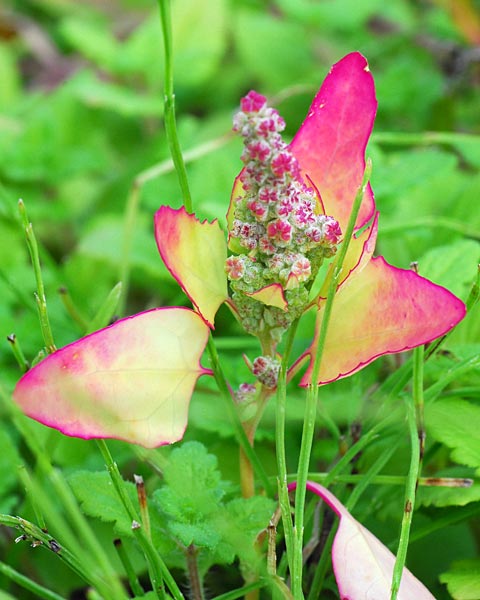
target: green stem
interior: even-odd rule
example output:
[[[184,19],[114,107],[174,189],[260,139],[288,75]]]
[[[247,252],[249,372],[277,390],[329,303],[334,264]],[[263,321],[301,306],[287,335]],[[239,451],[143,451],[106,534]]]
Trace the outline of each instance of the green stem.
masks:
[[[211,363],[212,370],[218,387],[233,426],[235,431],[236,438],[246,457],[250,462],[255,472],[260,479],[269,497],[274,497],[274,491],[269,479],[264,469],[248,439],[234,404],[228,384],[220,364],[219,357],[211,334],[207,344],[207,350]]]
[[[303,546],[304,512],[307,478],[314,432],[318,399],[318,379],[326,337],[334,301],[343,265],[354,230],[365,190],[371,175],[371,161],[367,160],[361,184],[356,194],[345,233],[343,243],[339,251],[328,290],[320,328],[318,344],[313,362],[311,378],[311,383],[307,391],[307,395],[298,471],[298,477],[295,498],[295,538],[292,577],[292,591],[296,600],[302,600],[303,596],[302,585],[302,550]]]
[[[91,575],[90,569],[85,567],[81,561],[64,546],[59,544],[53,537],[32,523],[21,518],[3,514],[0,514],[0,524],[9,527],[14,528],[20,531],[25,540],[36,545],[41,545],[50,550],[84,581],[89,585],[96,586],[96,581]]]
[[[108,472],[115,490],[128,515],[132,522],[132,531],[140,546],[149,564],[153,589],[159,599],[163,598],[163,581],[167,585],[175,600],[184,600],[184,597],[163,560],[159,555],[140,524],[140,519],[124,485],[124,481],[111,455],[105,440],[101,439],[97,439],[96,441],[104,459],[106,466]]]
[[[36,598],[40,598],[46,600],[65,600],[65,598],[44,587],[20,573],[8,565],[0,561],[0,574],[4,575],[21,587],[33,593]]]
[[[294,532],[288,488],[287,489],[288,477],[288,473],[286,459],[286,445],[285,441],[286,419],[287,375],[289,358],[291,351],[298,324],[298,320],[292,324],[287,337],[277,386],[276,405],[276,427],[275,431],[276,443],[276,451],[278,475],[277,479],[279,502],[281,510],[288,561],[289,566],[293,564]]]
[[[15,334],[11,334],[7,336],[7,340],[21,370],[24,374],[29,368],[29,364],[24,355],[20,345]]]
[[[215,597],[215,600],[236,600],[243,597],[250,592],[260,589],[266,586],[266,582],[261,580],[260,580],[234,590],[230,591]]]
[[[414,362],[413,387],[413,398],[407,398],[407,416],[411,447],[411,455],[409,472],[407,478],[405,494],[405,505],[397,554],[393,571],[390,600],[396,600],[405,564],[415,501],[417,483],[420,471],[421,459],[421,446],[417,428],[416,413],[416,408],[423,405],[423,379],[424,347],[421,346],[413,350]]]
[[[58,470],[53,467],[46,452],[39,442],[30,422],[21,413],[17,405],[13,403],[9,395],[0,386],[0,395],[3,401],[3,405],[7,408],[13,421],[36,460],[42,478],[40,482],[37,477],[27,477],[26,470],[24,480],[35,497],[38,507],[43,513],[47,522],[60,534],[62,541],[67,543],[79,555],[88,556],[88,569],[91,574],[88,580],[97,586],[106,599],[111,598],[120,599],[125,597],[125,592],[105,552],[80,509],[76,500],[68,484]],[[56,509],[56,504],[51,499],[46,490],[51,491],[60,502],[65,511],[66,517]],[[87,546],[89,552],[84,551],[83,545]]]
[[[181,150],[176,126],[175,107],[175,99],[173,77],[172,27],[171,26],[171,19],[170,0],[158,0],[163,37],[165,61],[164,68],[164,115],[166,132],[172,158],[174,163],[183,197],[183,201],[185,208],[188,213],[192,213],[193,209],[185,165]]]
[[[64,286],[61,286],[58,291],[60,298],[65,309],[69,315],[79,326],[83,334],[87,332],[88,323],[87,319],[83,316],[78,308],[73,301],[68,289]]]
[[[39,317],[41,329],[45,344],[48,353],[53,353],[56,349],[49,320],[45,292],[41,270],[38,247],[32,224],[29,221],[25,206],[22,200],[19,200],[18,205],[23,224],[27,243],[34,271],[37,287],[37,291],[35,295]]]
[[[121,539],[114,539],[114,546],[116,550],[120,560],[123,566],[129,582],[130,587],[135,596],[144,596],[145,592],[140,583],[134,569],[127,552],[126,552]]]
[[[433,477],[419,477],[418,482],[418,486],[431,487],[446,487],[450,488],[457,487],[470,488],[477,479],[467,478]],[[330,484],[339,483],[356,484],[365,480],[365,474],[354,474],[336,475],[332,481],[329,473],[321,473],[309,472],[309,479],[314,482],[323,483],[328,480]],[[377,475],[368,480],[368,485],[405,485],[407,477],[400,475]],[[291,474],[288,478],[289,482],[296,480],[296,474]]]

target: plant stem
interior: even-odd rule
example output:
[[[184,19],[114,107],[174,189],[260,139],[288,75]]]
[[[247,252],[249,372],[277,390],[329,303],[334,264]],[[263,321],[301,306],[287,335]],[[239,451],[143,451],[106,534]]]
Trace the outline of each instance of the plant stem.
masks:
[[[325,345],[328,328],[334,300],[343,265],[353,233],[365,190],[371,175],[371,161],[367,160],[361,184],[356,194],[353,204],[343,242],[334,265],[333,275],[329,285],[323,314],[320,326],[319,339],[313,363],[311,378],[311,383],[307,391],[306,404],[298,470],[298,477],[295,498],[295,523],[294,530],[295,534],[292,576],[292,589],[295,600],[303,600],[302,581],[302,560],[304,511],[307,479],[315,424],[318,399],[318,380],[323,352]]]
[[[125,570],[129,583],[131,589],[135,596],[143,596],[145,593],[139,581],[131,562],[129,557],[124,547],[121,539],[114,539],[114,546],[116,550],[120,560]]]
[[[29,222],[25,206],[23,200],[19,200],[18,205],[25,233],[28,248],[30,254],[36,280],[37,290],[35,295],[39,317],[41,329],[45,344],[48,353],[53,353],[56,349],[49,320],[45,292],[41,270],[37,241],[33,229],[32,223]]]
[[[78,559],[75,555],[70,552],[65,546],[61,545],[50,535],[34,524],[22,518],[8,515],[0,514],[0,524],[17,529],[22,532],[22,536],[16,540],[19,542],[23,539],[37,545],[42,545],[50,550],[57,556],[88,585],[96,586],[96,581],[91,575],[90,569],[85,567]]]
[[[164,65],[164,115],[166,132],[172,158],[174,163],[183,197],[183,201],[185,208],[188,213],[192,213],[193,209],[185,165],[181,150],[176,126],[175,107],[175,99],[173,77],[172,27],[171,26],[171,19],[170,0],[158,0],[163,37],[165,62]]]
[[[199,572],[197,558],[198,550],[192,543],[187,549],[186,553],[187,567],[189,576],[190,592],[193,600],[204,600],[205,597],[202,582]]]
[[[20,573],[8,565],[0,561],[0,574],[4,575],[21,587],[33,593],[36,598],[47,600],[65,600],[65,598],[44,587]]]
[[[104,439],[97,439],[96,441],[104,459],[106,466],[108,472],[115,490],[128,515],[132,522],[132,530],[149,564],[153,589],[159,599],[164,598],[163,583],[164,580],[175,600],[185,600],[170,572],[164,562],[147,536],[139,521],[139,517],[135,508],[125,488],[123,479]]]
[[[7,340],[21,370],[24,374],[29,368],[29,364],[24,355],[20,345],[15,334],[11,334],[7,336]]]
[[[410,530],[415,502],[417,483],[420,471],[421,461],[421,444],[418,433],[416,417],[416,409],[423,406],[423,379],[424,345],[413,350],[414,363],[413,380],[413,398],[407,398],[407,418],[410,437],[411,453],[410,466],[405,489],[405,505],[397,554],[392,576],[391,593],[391,600],[396,600],[399,590],[407,553]]]
[[[249,440],[241,422],[233,401],[231,392],[228,384],[220,364],[218,354],[211,334],[207,344],[207,351],[209,355],[211,366],[216,382],[235,431],[237,440],[245,455],[248,459],[258,477],[260,478],[269,497],[273,497],[274,493],[273,487]]]
[[[287,482],[288,477],[287,472],[285,435],[286,423],[286,397],[287,375],[289,358],[291,351],[298,324],[298,320],[292,324],[289,330],[284,351],[277,387],[276,404],[276,426],[275,430],[277,463],[278,474],[277,479],[279,502],[282,514],[282,518],[288,562],[289,566],[293,564],[294,539],[294,531]]]

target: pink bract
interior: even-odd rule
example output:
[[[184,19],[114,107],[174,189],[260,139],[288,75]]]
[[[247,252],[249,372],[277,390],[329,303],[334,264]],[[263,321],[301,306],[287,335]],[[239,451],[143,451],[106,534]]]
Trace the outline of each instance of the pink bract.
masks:
[[[199,315],[186,308],[166,308],[148,311],[119,321],[108,327],[70,344],[50,355],[24,375],[17,385],[14,394],[14,400],[28,416],[67,435],[82,438],[117,438],[150,448],[174,442],[182,438],[187,424],[189,401],[198,376],[212,373],[199,364],[210,331]]]
[[[369,184],[366,189],[352,240],[343,266],[317,383],[326,383],[352,374],[382,355],[403,351],[428,342],[446,333],[465,316],[465,305],[447,290],[407,270],[397,269],[380,258],[372,259],[378,230],[378,216],[372,191]],[[289,147],[299,164],[303,176],[318,192],[324,214],[333,216],[345,230],[356,193],[362,181],[365,168],[365,149],[372,130],[377,108],[374,84],[366,59],[360,53],[351,53],[334,65],[314,99],[306,118]],[[210,326],[215,312],[224,298],[226,279],[220,258],[226,251],[224,238],[215,230],[214,242],[209,240],[208,252],[200,252],[200,245],[209,238],[215,224],[202,223],[184,212],[162,207],[157,214],[156,225],[157,242],[165,263]],[[311,363],[300,383],[305,386],[311,384],[311,366],[317,347],[319,330],[327,290],[335,259],[317,298],[317,324],[312,343],[294,365],[294,369],[307,362]],[[247,295],[267,305],[287,309],[280,284],[272,284]],[[232,228],[234,199],[242,195],[241,175],[235,181],[227,217],[228,226]],[[241,254],[247,252],[230,236],[230,249]],[[216,290],[214,294],[200,290],[202,281],[208,287],[213,283]],[[275,231],[270,227],[269,235],[288,236],[286,231]],[[251,92],[252,98],[263,98]]]
[[[328,490],[319,484],[307,481],[307,489],[319,496],[337,515],[340,519],[340,524],[336,533],[332,549],[332,563],[340,595],[343,600],[389,600],[395,556],[368,530],[355,520],[342,503]],[[404,568],[397,600],[435,600],[433,595],[426,588],[410,571]],[[296,482],[288,486],[291,491],[296,488]]]

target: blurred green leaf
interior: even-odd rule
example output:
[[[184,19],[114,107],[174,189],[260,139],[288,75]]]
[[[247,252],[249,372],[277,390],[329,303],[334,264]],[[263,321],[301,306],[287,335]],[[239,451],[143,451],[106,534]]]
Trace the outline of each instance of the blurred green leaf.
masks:
[[[459,463],[480,469],[480,446],[478,442],[478,433],[480,429],[480,406],[457,398],[439,400],[426,406],[425,417],[428,435],[452,449],[452,459]]]
[[[480,559],[472,559],[454,562],[449,571],[440,575],[440,581],[447,585],[448,590],[454,600],[478,600],[480,597]]]

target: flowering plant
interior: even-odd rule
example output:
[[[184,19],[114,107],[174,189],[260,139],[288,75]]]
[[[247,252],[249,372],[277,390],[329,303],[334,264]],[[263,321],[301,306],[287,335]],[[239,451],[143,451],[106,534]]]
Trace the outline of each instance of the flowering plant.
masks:
[[[232,253],[227,259],[227,244],[218,222],[201,222],[185,211],[162,206],[155,215],[155,235],[162,260],[193,303],[195,311],[182,308],[162,308],[128,318],[56,352],[26,374],[16,387],[15,398],[26,414],[69,435],[81,437],[114,437],[151,447],[180,440],[188,420],[188,403],[198,376],[212,373],[198,364],[220,303],[226,302],[245,330],[259,338],[263,354],[251,362],[252,375],[269,390],[275,389],[279,366],[276,349],[284,332],[309,308],[317,310],[317,326],[310,345],[291,368],[291,375],[309,360],[301,385],[312,384],[313,358],[318,350],[320,327],[325,307],[327,287],[335,267],[335,257],[365,170],[364,152],[377,108],[373,80],[364,57],[354,52],[335,65],[314,100],[306,119],[288,147],[279,135],[285,124],[277,111],[268,107],[264,97],[252,91],[243,100],[233,128],[244,137],[243,170],[235,181],[227,217],[229,226],[228,245]],[[356,372],[382,354],[407,350],[443,335],[464,317],[464,304],[443,288],[428,281],[411,271],[391,267],[381,257],[373,258],[378,222],[372,191],[367,185],[340,273],[317,383],[325,383]],[[312,286],[324,260],[331,266],[321,286]],[[240,388],[240,396],[255,389],[249,384]]]
[[[56,351],[26,373],[15,387],[14,398],[25,414],[70,436],[85,438],[114,438],[152,448],[181,440],[188,423],[188,405],[199,376],[215,376],[227,394],[243,440],[241,474],[244,497],[256,493],[251,458],[256,429],[268,400],[276,393],[279,407],[288,382],[306,366],[299,385],[308,388],[306,406],[315,407],[319,386],[353,374],[383,354],[400,352],[428,343],[450,331],[465,315],[465,305],[451,293],[414,272],[390,266],[382,257],[373,257],[379,222],[364,155],[377,108],[373,80],[364,56],[353,52],[334,65],[314,99],[305,120],[289,145],[280,137],[285,124],[279,113],[268,105],[265,97],[251,90],[241,101],[241,108],[234,118],[234,131],[244,138],[243,168],[235,180],[226,219],[228,231],[225,235],[218,221],[201,222],[186,210],[161,206],[155,216],[155,235],[161,258],[193,304],[193,309],[183,307],[159,308],[128,317]],[[245,331],[259,339],[262,354],[246,361],[252,377],[234,391],[224,379],[209,341],[217,310],[225,302]],[[280,426],[277,432],[280,492],[292,591],[278,578],[272,577],[286,597],[302,598],[302,567],[303,505],[315,412],[305,430],[298,473],[295,531],[285,499],[287,479]],[[279,355],[279,345],[308,311],[316,314],[309,344],[290,365],[288,353]],[[337,574],[339,589],[352,600],[370,597],[368,577],[363,585],[354,584],[345,563]],[[358,533],[357,524],[329,493],[313,483],[307,486],[323,497],[348,527],[346,547]],[[399,590],[405,600],[412,589],[421,599],[432,597],[407,571],[407,591]],[[175,530],[187,549],[194,545],[194,534],[182,525]],[[383,546],[372,541],[373,563],[388,555]],[[393,559],[389,554],[380,576],[392,577]],[[202,366],[200,360],[208,343],[212,369]],[[370,558],[357,557],[368,573],[375,571]],[[245,418],[240,414],[245,405],[255,408]],[[249,583],[256,578],[247,572],[244,579]]]

